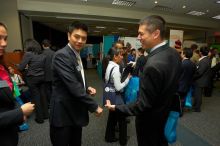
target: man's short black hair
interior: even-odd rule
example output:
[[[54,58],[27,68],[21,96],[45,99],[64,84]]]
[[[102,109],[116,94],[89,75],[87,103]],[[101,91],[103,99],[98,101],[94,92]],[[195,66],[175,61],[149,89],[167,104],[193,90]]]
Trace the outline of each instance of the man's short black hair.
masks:
[[[50,40],[46,39],[45,38],[42,42],[42,46],[43,45],[46,47],[51,47],[51,43]]]
[[[80,29],[88,33],[88,26],[85,24],[79,21],[76,21],[72,23],[68,26],[67,31],[68,33],[72,33],[75,29]]]
[[[207,56],[209,52],[209,48],[204,46],[200,48],[200,51],[203,56]]]
[[[152,16],[148,16],[142,19],[139,23],[141,25],[145,25],[145,23],[148,27],[148,31],[151,33],[158,29],[159,31],[160,29],[160,36],[163,40],[165,37],[165,30],[166,30],[165,28],[166,22],[161,16],[157,15],[150,15]]]
[[[145,50],[141,47],[139,49],[138,47],[138,51],[142,54],[144,54]]]
[[[192,43],[191,48],[193,51],[197,49],[198,47],[198,45],[194,44],[193,45]]]
[[[183,53],[185,56],[185,57],[190,59],[193,55],[193,52],[191,48],[183,48]]]

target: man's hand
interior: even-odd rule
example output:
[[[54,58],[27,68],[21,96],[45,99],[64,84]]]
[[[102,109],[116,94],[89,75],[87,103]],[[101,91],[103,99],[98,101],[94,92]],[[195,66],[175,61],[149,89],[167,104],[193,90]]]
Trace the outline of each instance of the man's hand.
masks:
[[[92,94],[92,96],[96,94],[96,89],[91,87],[88,87],[88,91],[91,96]]]
[[[114,111],[115,111],[115,105],[111,105],[111,104],[110,100],[106,100],[105,108],[106,106],[109,110]]]
[[[97,111],[96,109],[95,115],[98,117],[100,117],[103,111],[103,109],[102,108],[98,106]]]
[[[34,108],[35,105],[33,104],[30,103],[32,102],[30,102],[23,104],[21,107],[22,111],[24,116],[28,116],[33,112]]]

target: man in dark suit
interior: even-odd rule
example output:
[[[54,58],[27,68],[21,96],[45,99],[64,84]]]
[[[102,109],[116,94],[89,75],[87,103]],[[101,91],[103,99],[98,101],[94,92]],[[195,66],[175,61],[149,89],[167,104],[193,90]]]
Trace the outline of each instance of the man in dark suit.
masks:
[[[195,64],[190,60],[191,56],[192,58],[193,52],[191,48],[184,48],[182,51],[181,55],[182,59],[182,71],[181,76],[179,80],[179,86],[178,90],[179,96],[180,94],[182,108],[184,107],[185,103],[185,98],[189,89],[192,85],[193,80],[193,76],[195,72],[196,67]]]
[[[208,58],[209,49],[206,47],[201,47],[200,50],[200,56],[201,56],[199,60],[195,74],[193,78],[194,78],[195,89],[194,92],[194,98],[193,111],[196,112],[201,112],[202,96],[202,92],[205,87],[210,87],[211,85],[211,61],[209,57]]]
[[[144,56],[144,54],[145,50],[142,48],[138,48],[138,50],[139,58],[137,60],[134,71],[133,70],[133,75],[137,76],[141,76],[139,75],[143,73],[143,69],[145,64],[147,60],[146,61],[146,56]]]
[[[52,66],[53,74],[53,82],[51,103],[50,120],[50,135],[53,146],[81,146],[82,127],[87,125],[89,121],[88,111],[96,113],[96,116],[100,116],[102,109],[97,104],[89,95],[94,95],[97,91],[91,87],[87,87],[82,63],[80,56],[80,51],[86,43],[87,37],[88,28],[85,24],[78,22],[73,22],[68,28],[68,37],[69,43],[62,49],[56,52],[54,55]]]
[[[138,33],[138,38],[142,44],[142,48],[149,50],[149,54],[147,58],[147,61],[143,69],[143,73],[140,78],[140,87],[139,96],[137,102],[129,105],[111,105],[110,101],[107,101],[106,106],[109,109],[124,113],[128,115],[136,115],[136,130],[137,136],[138,146],[168,146],[168,143],[164,135],[165,124],[167,120],[171,105],[174,99],[174,95],[177,91],[178,82],[181,72],[181,61],[180,56],[176,50],[169,47],[167,43],[164,41],[165,31],[165,20],[159,16],[153,15],[145,18],[140,21]]]
[[[45,39],[42,41],[43,53],[46,57],[45,66],[45,93],[48,101],[48,105],[50,103],[52,88],[52,60],[54,53],[55,52],[50,49],[51,45],[50,41],[46,39]]]

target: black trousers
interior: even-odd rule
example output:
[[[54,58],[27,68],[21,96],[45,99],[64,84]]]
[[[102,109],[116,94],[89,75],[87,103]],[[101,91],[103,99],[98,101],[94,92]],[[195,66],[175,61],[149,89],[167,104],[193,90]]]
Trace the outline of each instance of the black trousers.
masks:
[[[4,129],[0,129],[0,146],[17,146],[18,142],[18,128],[15,126],[12,127]]]
[[[178,92],[178,93],[180,97],[182,110],[184,108],[186,99],[187,92]]]
[[[46,81],[45,84],[45,93],[47,98],[47,102],[49,105],[50,102],[52,90],[52,81]]]
[[[197,111],[201,111],[202,99],[202,97],[203,87],[201,87],[195,86],[194,93],[194,98],[193,109]]]
[[[31,93],[31,100],[35,105],[35,111],[36,117],[35,119],[40,122],[43,122],[44,119],[49,117],[48,110],[48,106],[46,97],[45,93],[44,84],[44,76],[38,76],[36,77],[32,76],[28,76],[27,79],[27,83]]]
[[[50,138],[53,146],[81,146],[82,131],[82,127],[75,127],[71,126],[65,127],[55,127],[51,125],[50,128]]]
[[[127,129],[126,116],[120,113],[113,111],[109,111],[108,119],[107,124],[105,136],[105,139],[107,142],[111,142],[114,138],[115,140],[115,128],[118,122],[119,128],[119,143],[122,145],[126,145],[127,143]]]
[[[160,120],[153,121],[150,119],[148,119],[152,117],[136,117],[136,121],[135,122],[138,146],[168,146],[168,143],[164,135],[164,130],[166,118],[158,119]],[[144,116],[143,114],[142,116]],[[146,120],[143,120],[144,119]]]

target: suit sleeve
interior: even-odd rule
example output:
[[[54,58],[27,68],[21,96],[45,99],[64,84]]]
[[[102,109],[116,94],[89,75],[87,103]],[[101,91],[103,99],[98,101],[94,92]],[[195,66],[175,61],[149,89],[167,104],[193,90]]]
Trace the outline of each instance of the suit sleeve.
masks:
[[[18,68],[20,71],[24,70],[27,64],[28,64],[32,57],[30,53],[28,52],[26,53],[25,53],[21,62],[18,66]]]
[[[23,114],[21,108],[18,108],[16,109],[4,112],[1,112],[0,115],[0,128],[3,128],[8,126],[21,124],[23,121]]]
[[[207,66],[205,62],[201,62],[199,63],[194,75],[193,79],[196,80],[200,78],[207,70]]]
[[[98,107],[97,103],[86,93],[86,91],[82,85],[77,79],[75,75],[75,71],[74,66],[69,62],[73,61],[71,60],[64,54],[57,54],[55,55],[53,63],[54,61],[53,67],[56,71],[66,86],[68,91],[69,91],[72,96],[73,100],[76,100],[85,104],[88,108],[90,112],[95,112]]]
[[[139,71],[140,69],[140,64],[141,66],[140,62],[140,58],[138,58],[136,64],[135,69],[134,67],[133,75],[138,76]]]
[[[145,73],[144,77],[140,83],[140,87],[139,96],[137,102],[134,103],[129,105],[116,105],[116,111],[119,111],[127,115],[138,115],[142,113],[143,111],[150,110],[156,103],[158,99],[157,98],[159,93],[161,93],[162,86],[163,82],[161,75],[157,69],[153,67],[148,67],[145,72]]]

